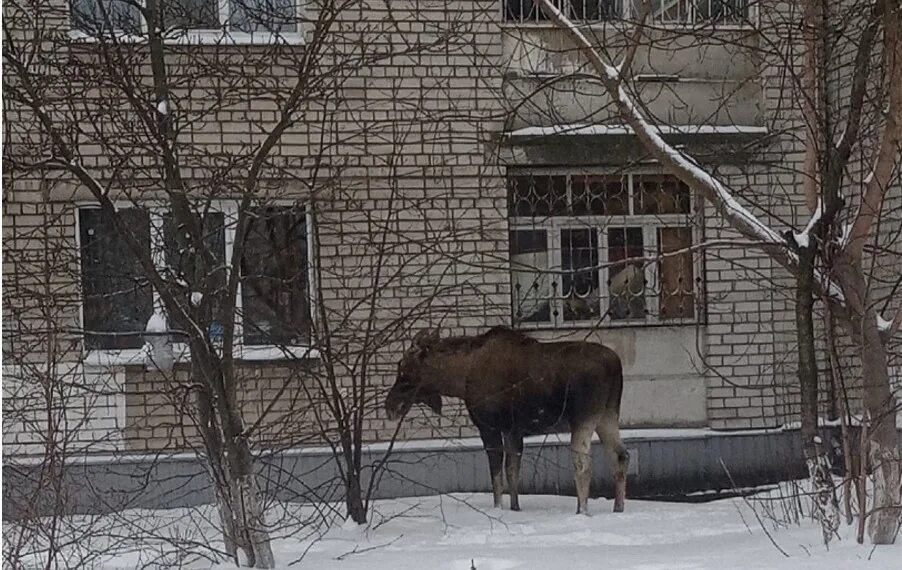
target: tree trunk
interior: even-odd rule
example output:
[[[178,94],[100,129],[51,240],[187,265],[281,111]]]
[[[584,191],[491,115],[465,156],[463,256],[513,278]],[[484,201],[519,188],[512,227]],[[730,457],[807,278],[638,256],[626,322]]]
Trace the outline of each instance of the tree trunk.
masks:
[[[813,319],[814,302],[813,283],[815,250],[812,246],[799,249],[799,271],[796,289],[796,319],[799,368],[798,373],[800,385],[801,405],[801,433],[803,441],[803,451],[810,470],[817,457],[817,447],[816,443],[818,423],[818,377]]]
[[[831,541],[839,525],[838,507],[828,459],[824,451],[824,445],[818,434],[818,375],[814,328],[814,265],[817,249],[813,243],[799,250],[799,273],[796,286],[796,317],[801,399],[801,432],[804,453],[813,495],[812,515],[820,524],[825,545]]]
[[[253,456],[243,430],[241,418],[235,409],[234,402],[222,402],[222,398],[229,398],[222,370],[203,342],[192,342],[192,377],[199,388],[195,396],[199,428],[207,457],[207,467],[215,488],[218,512],[221,519],[225,550],[237,563],[259,568],[274,568],[275,564],[264,516],[262,501],[256,481]],[[239,547],[244,555],[244,561],[238,557]]]
[[[348,516],[357,524],[363,524],[367,522],[367,513],[363,499],[362,484],[360,479],[361,471],[359,461],[354,460],[360,455],[354,452],[363,443],[358,439],[356,447],[350,431],[351,427],[346,424],[341,435],[342,447],[345,464],[345,499]]]
[[[238,530],[244,538],[242,548],[246,553],[248,566],[264,569],[273,569],[275,565],[269,534],[266,527],[262,498],[257,484],[252,455],[246,439],[240,435],[231,439],[228,456],[230,467],[230,486],[232,498],[232,510]]]
[[[355,469],[350,469],[347,476],[346,503],[348,516],[357,524],[363,524],[367,522],[367,514],[362,495],[362,487],[360,479],[360,475]]]
[[[893,544],[899,528],[902,505],[900,498],[900,456],[898,450],[896,422],[896,402],[891,390],[885,347],[882,343],[873,310],[868,310],[861,324],[861,356],[863,383],[863,399],[869,425],[868,456],[874,477],[874,504],[870,517],[868,529],[872,544]]]
[[[868,533],[873,544],[893,544],[898,533],[902,512],[902,491],[900,477],[900,460],[896,422],[896,401],[891,389],[886,348],[877,325],[877,315],[870,297],[860,260],[845,258],[837,273],[846,299],[849,323],[861,365],[862,383],[862,394],[867,432],[867,455],[874,479],[874,500],[868,523]]]

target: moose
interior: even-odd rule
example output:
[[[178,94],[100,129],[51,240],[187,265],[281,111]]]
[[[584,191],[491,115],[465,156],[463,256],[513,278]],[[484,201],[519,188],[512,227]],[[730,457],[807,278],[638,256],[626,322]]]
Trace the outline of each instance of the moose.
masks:
[[[600,437],[615,478],[614,512],[623,512],[629,456],[619,437],[619,416],[623,383],[621,362],[616,353],[601,344],[589,342],[539,342],[517,331],[504,327],[496,327],[481,335],[440,338],[438,331],[423,331],[417,334],[399,363],[396,381],[386,397],[385,406],[390,419],[401,418],[416,404],[424,404],[440,415],[443,396],[463,399],[471,419],[477,428],[488,456],[495,507],[501,508],[503,491],[502,466],[505,472],[510,495],[510,510],[520,510],[518,488],[524,436],[544,433],[568,423],[571,434],[571,450],[577,494],[577,513],[586,513],[591,477],[591,439],[594,432]]]

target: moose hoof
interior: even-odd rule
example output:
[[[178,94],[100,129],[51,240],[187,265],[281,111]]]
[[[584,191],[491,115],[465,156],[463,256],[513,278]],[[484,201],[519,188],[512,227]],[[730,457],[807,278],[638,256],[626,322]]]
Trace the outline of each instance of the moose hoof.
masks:
[[[511,505],[510,510],[513,511],[521,511],[521,509],[519,505]]]
[[[618,513],[624,512],[624,506],[615,504],[613,510],[613,512]]]

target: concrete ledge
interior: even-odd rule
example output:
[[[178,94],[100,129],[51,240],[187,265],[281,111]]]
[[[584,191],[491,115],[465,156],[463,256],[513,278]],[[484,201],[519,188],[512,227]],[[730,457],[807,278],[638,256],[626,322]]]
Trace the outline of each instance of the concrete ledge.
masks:
[[[43,515],[53,512],[96,514],[130,508],[170,508],[212,503],[212,490],[204,467],[193,454],[174,454],[81,457],[66,464],[59,502],[48,489],[41,488],[40,462],[27,458],[4,457],[3,480],[4,519]],[[799,434],[796,430],[760,430],[720,432],[704,429],[623,430],[624,443],[630,451],[629,492],[630,496],[675,495],[764,484],[804,475]],[[386,460],[387,444],[373,444],[364,449],[367,485],[372,484],[374,497],[381,498],[455,492],[482,492],[490,490],[486,456],[478,439],[399,442]],[[341,500],[343,492],[330,448],[321,447],[262,454],[260,464],[261,487],[268,496],[282,501]],[[523,493],[574,494],[568,435],[550,435],[527,439],[522,470]],[[599,443],[593,445],[594,470],[593,493],[610,496],[613,486]],[[370,482],[374,465],[384,464],[375,481]]]

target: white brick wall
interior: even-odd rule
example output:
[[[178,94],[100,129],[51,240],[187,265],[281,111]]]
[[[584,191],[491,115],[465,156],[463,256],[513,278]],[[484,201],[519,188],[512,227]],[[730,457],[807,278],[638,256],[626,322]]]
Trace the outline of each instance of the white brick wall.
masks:
[[[54,441],[57,449],[64,449],[68,452],[106,452],[123,449],[122,430],[125,417],[125,397],[122,389],[123,373],[112,370],[86,368],[81,364],[59,363],[56,368],[55,379],[49,389],[42,380],[49,377],[46,371],[34,366],[3,366],[3,455],[42,455],[50,441]]]

